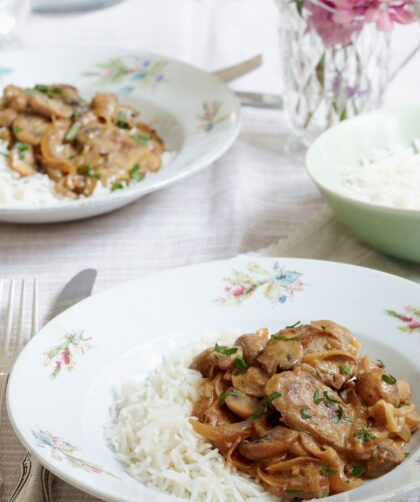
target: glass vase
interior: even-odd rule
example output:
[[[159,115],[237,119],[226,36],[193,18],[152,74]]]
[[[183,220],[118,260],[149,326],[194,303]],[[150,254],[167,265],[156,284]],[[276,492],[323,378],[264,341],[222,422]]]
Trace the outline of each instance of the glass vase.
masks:
[[[299,149],[308,145],[322,132],[333,125],[352,116],[380,106],[388,78],[390,43],[389,34],[378,31],[373,24],[358,25],[340,33],[334,32],[334,25],[325,21],[331,13],[322,11],[324,4],[309,0],[276,0],[281,12],[280,21],[280,39],[282,59],[282,70],[284,78],[284,98],[286,115],[295,135],[289,144],[289,149]],[[314,26],[314,15],[318,25]]]

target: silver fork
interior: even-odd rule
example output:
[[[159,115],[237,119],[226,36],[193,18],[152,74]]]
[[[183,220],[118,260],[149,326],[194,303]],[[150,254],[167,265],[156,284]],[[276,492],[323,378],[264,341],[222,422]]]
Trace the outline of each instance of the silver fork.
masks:
[[[12,279],[9,286],[8,300],[5,315],[5,321],[4,325],[0,325],[0,425],[3,404],[9,373],[14,363],[25,344],[27,340],[25,336],[25,307],[27,292],[27,285],[25,279],[22,280],[20,289],[19,302],[17,313],[17,325],[16,330],[14,321],[15,317],[15,299],[16,281]],[[37,283],[35,279],[32,286],[31,319],[30,339],[36,334],[37,330],[38,304]],[[1,306],[5,282],[0,278],[0,308]],[[3,479],[0,472],[0,487],[3,483]]]

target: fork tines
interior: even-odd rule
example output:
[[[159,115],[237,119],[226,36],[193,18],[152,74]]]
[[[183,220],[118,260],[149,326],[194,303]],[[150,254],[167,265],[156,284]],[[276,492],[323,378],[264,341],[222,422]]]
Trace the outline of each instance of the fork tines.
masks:
[[[0,364],[5,362],[5,358],[12,358],[17,356],[23,347],[26,341],[37,332],[37,310],[38,306],[37,293],[37,282],[35,278],[32,282],[24,279],[20,281],[13,279],[9,281],[0,279]],[[26,302],[29,295],[31,301],[29,310],[30,316],[27,313]],[[5,298],[8,290],[7,301],[2,302],[4,296]],[[30,291],[27,282],[32,283],[32,287]],[[24,336],[27,331],[30,336]],[[2,303],[5,304],[2,310]]]

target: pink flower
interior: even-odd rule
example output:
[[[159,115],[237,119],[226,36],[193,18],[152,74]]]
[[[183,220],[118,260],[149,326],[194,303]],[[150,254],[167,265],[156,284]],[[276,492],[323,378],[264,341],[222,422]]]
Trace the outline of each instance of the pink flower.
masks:
[[[420,321],[413,321],[408,324],[408,326],[409,328],[414,330],[415,329],[420,328]]]
[[[308,20],[308,25],[316,31],[326,46],[330,46],[339,44],[345,46],[351,43],[353,35],[361,31],[365,23],[374,22],[378,31],[388,31],[392,29],[394,23],[407,24],[415,21],[416,17],[413,0],[318,0],[316,4],[311,0],[306,0],[305,5],[310,14]]]
[[[61,367],[61,365],[68,365],[70,362],[70,358],[68,352],[63,351],[60,354],[57,358],[55,363]]]
[[[235,297],[239,297],[244,291],[244,286],[240,285],[233,285],[229,290],[229,294]]]
[[[366,12],[366,22],[375,22],[376,28],[380,31],[388,31],[392,30],[394,23],[404,24],[408,24],[416,20],[416,16],[414,10],[414,3],[410,0],[408,1],[401,1],[392,3],[390,2],[383,2],[377,1],[373,3]]]
[[[354,15],[350,9],[344,8],[340,11],[335,11],[335,4],[331,2],[324,2],[326,8],[316,5],[310,1],[305,4],[311,13],[308,19],[308,25],[316,31],[323,41],[326,46],[330,46],[339,44],[345,46],[350,45],[353,34],[358,32],[363,28],[363,23],[359,20],[354,20]]]

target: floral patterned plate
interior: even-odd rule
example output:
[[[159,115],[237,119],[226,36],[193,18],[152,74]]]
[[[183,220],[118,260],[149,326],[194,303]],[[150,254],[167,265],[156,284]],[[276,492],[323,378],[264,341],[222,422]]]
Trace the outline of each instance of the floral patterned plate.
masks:
[[[299,321],[306,322],[312,319],[331,319],[348,327],[362,341],[363,351],[375,359],[382,359],[391,373],[412,383],[415,403],[420,404],[420,334],[420,285],[373,270],[330,262],[284,258],[251,258],[242,256],[234,259],[172,270],[134,280],[89,298],[68,310],[46,325],[26,347],[16,363],[9,381],[7,398],[10,417],[17,433],[24,445],[47,467],[58,476],[79,488],[107,501],[144,502],[168,502],[174,498],[139,483],[126,473],[106,441],[104,431],[110,421],[110,407],[124,377],[131,376],[145,377],[167,355],[179,349],[179,340],[183,344],[210,331],[235,328],[248,332],[266,326],[271,330]],[[410,454],[401,465],[388,474],[343,495],[332,496],[328,500],[349,502],[402,500],[402,495],[420,486],[420,436],[416,433],[409,448]]]
[[[140,110],[142,119],[153,126],[164,140],[168,150],[172,152],[170,161],[158,172],[149,174],[144,180],[125,189],[113,193],[77,201],[60,201],[47,206],[0,205],[0,221],[27,223],[41,223],[74,220],[102,214],[124,206],[146,194],[165,187],[188,176],[209,165],[219,157],[232,145],[240,130],[240,106],[237,99],[220,79],[201,70],[166,57],[152,54],[132,52],[109,48],[92,48],[88,49],[57,49],[2,52],[0,59],[0,87],[12,83],[23,86],[32,86],[38,83],[71,83],[79,88],[83,97],[90,98],[97,92],[105,91],[117,94],[119,100]]]

